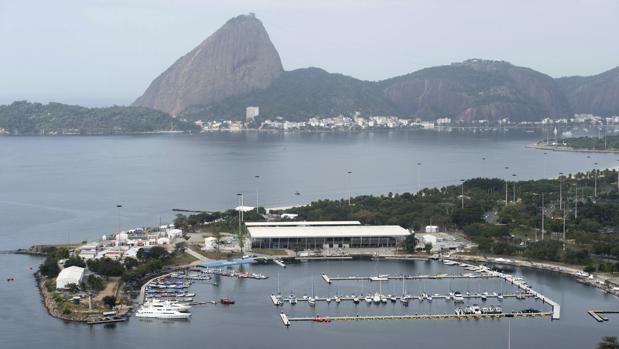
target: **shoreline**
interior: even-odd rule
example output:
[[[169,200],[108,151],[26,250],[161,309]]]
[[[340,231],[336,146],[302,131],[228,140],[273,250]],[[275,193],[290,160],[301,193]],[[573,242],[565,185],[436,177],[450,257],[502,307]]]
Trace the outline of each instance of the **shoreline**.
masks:
[[[526,148],[541,150],[544,150],[560,152],[569,152],[592,153],[619,153],[619,149],[598,149],[580,148],[576,148],[565,146],[558,146],[546,145],[538,143],[531,143],[526,146]]]

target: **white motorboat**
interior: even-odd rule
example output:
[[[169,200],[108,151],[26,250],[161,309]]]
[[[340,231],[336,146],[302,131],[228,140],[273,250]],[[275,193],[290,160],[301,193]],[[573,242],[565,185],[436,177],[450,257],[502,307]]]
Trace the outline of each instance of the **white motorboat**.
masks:
[[[307,301],[309,305],[313,307],[314,305],[315,307],[316,301],[313,297],[309,297],[308,299],[307,297]]]
[[[375,303],[380,303],[381,301],[381,295],[379,293],[375,293],[373,297],[372,296],[372,301]]]
[[[175,309],[166,306],[158,307],[150,305],[145,305],[140,307],[136,313],[136,317],[141,318],[146,318],[169,319],[188,319],[192,314],[188,312],[181,312]]]
[[[461,292],[457,291],[455,292],[454,293],[453,298],[454,302],[464,302],[464,298]]]
[[[190,310],[191,306],[188,304],[183,304],[177,303],[167,300],[152,299],[144,304],[145,305],[149,307],[153,307],[160,308],[168,307],[172,309],[177,310],[181,312],[186,312]]]

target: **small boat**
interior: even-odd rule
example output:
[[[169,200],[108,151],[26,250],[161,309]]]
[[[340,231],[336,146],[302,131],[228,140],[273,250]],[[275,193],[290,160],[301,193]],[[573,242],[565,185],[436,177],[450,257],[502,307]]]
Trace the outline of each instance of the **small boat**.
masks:
[[[298,302],[297,298],[296,297],[294,294],[291,294],[288,298],[290,304],[293,305],[297,304]]]
[[[308,299],[307,297],[307,301],[309,305],[313,307],[314,305],[315,307],[316,301],[313,297],[309,297]]]
[[[235,301],[233,299],[229,298],[225,297],[227,298],[224,298],[220,299],[220,303],[226,305],[230,305],[235,304]]]
[[[341,298],[339,296],[335,296],[334,299],[337,304],[339,304],[341,302]]]
[[[381,303],[386,304],[387,302],[387,297],[386,297],[383,295],[381,295],[380,298]]]
[[[372,297],[369,295],[368,294],[365,298],[366,303],[372,303]]]
[[[392,295],[388,295],[389,300],[393,303],[394,303],[398,300],[397,299],[396,297]]]
[[[502,293],[498,293],[497,297],[499,301],[500,300],[503,300],[504,298],[503,294]]]
[[[376,292],[372,298],[372,301],[375,303],[380,303],[381,301],[381,295],[377,293]]]
[[[327,303],[330,303],[332,299],[329,297],[328,297],[325,299]]]
[[[355,304],[359,304],[360,302],[360,300],[358,296],[353,296],[353,301]]]
[[[409,299],[407,297],[403,296],[400,299],[401,303],[405,306],[409,306]]]
[[[464,298],[461,292],[457,291],[455,292],[454,293],[453,298],[454,302],[458,303],[459,302],[464,302]]]
[[[431,295],[426,295],[426,300],[427,298],[428,302],[432,302],[433,298]]]

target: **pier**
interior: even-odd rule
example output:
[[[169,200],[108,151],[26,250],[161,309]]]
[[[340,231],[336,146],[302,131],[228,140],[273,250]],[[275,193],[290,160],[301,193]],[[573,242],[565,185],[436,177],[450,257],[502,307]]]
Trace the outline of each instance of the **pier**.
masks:
[[[426,275],[401,275],[391,276],[387,275],[371,276],[348,276],[344,277],[336,276],[329,276],[325,274],[321,275],[324,281],[330,284],[334,281],[373,281],[406,280],[431,280],[454,279],[467,279],[471,278],[476,279],[483,279],[496,278],[499,276],[487,274],[475,274],[472,273],[468,274],[462,274],[450,275],[446,274]]]
[[[515,312],[511,313],[487,314],[467,314],[463,315],[451,314],[425,314],[403,315],[383,315],[361,316],[357,315],[353,316],[333,316],[295,317],[289,317],[282,313],[280,315],[285,326],[289,327],[291,322],[301,322],[306,321],[328,323],[334,321],[368,321],[391,320],[488,320],[508,318],[539,318],[551,316],[552,312],[524,313],[526,312]]]
[[[484,295],[477,293],[472,294],[464,294],[461,296],[465,299],[481,299],[483,296],[489,299],[494,298],[498,298],[498,294],[492,294]],[[288,297],[274,295],[270,295],[270,299],[275,306],[283,305],[287,302],[290,303]],[[515,293],[511,294],[503,294],[503,298],[515,298],[520,299],[537,297],[536,295],[529,293]],[[402,301],[403,298],[411,301],[416,300],[423,301],[427,299],[419,295],[414,295],[403,297],[394,295],[394,298],[398,301]],[[314,297],[315,302],[327,302],[327,298],[331,302],[335,302],[334,297]],[[447,300],[450,299],[450,295],[440,294],[429,295],[434,299],[443,299]],[[342,302],[347,301],[354,301],[354,297],[349,295],[339,296],[339,298]],[[296,302],[307,302],[309,298],[298,297]],[[357,295],[361,303],[365,303],[364,295]],[[551,305],[551,303],[545,302]]]
[[[589,310],[587,313],[597,321],[600,322],[604,322],[610,320],[605,316],[603,315],[608,314],[619,314],[619,311],[611,311],[593,310]]]

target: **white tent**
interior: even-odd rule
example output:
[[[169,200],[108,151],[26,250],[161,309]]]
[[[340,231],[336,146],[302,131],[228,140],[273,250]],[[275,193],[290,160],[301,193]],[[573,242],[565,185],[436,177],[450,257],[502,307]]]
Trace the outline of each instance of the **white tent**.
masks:
[[[69,285],[74,284],[79,286],[82,281],[84,274],[85,269],[80,267],[75,266],[72,266],[62,269],[56,279],[56,289],[66,289]]]
[[[238,206],[234,209],[237,211],[247,212],[251,211],[255,209],[255,207],[247,206]]]

